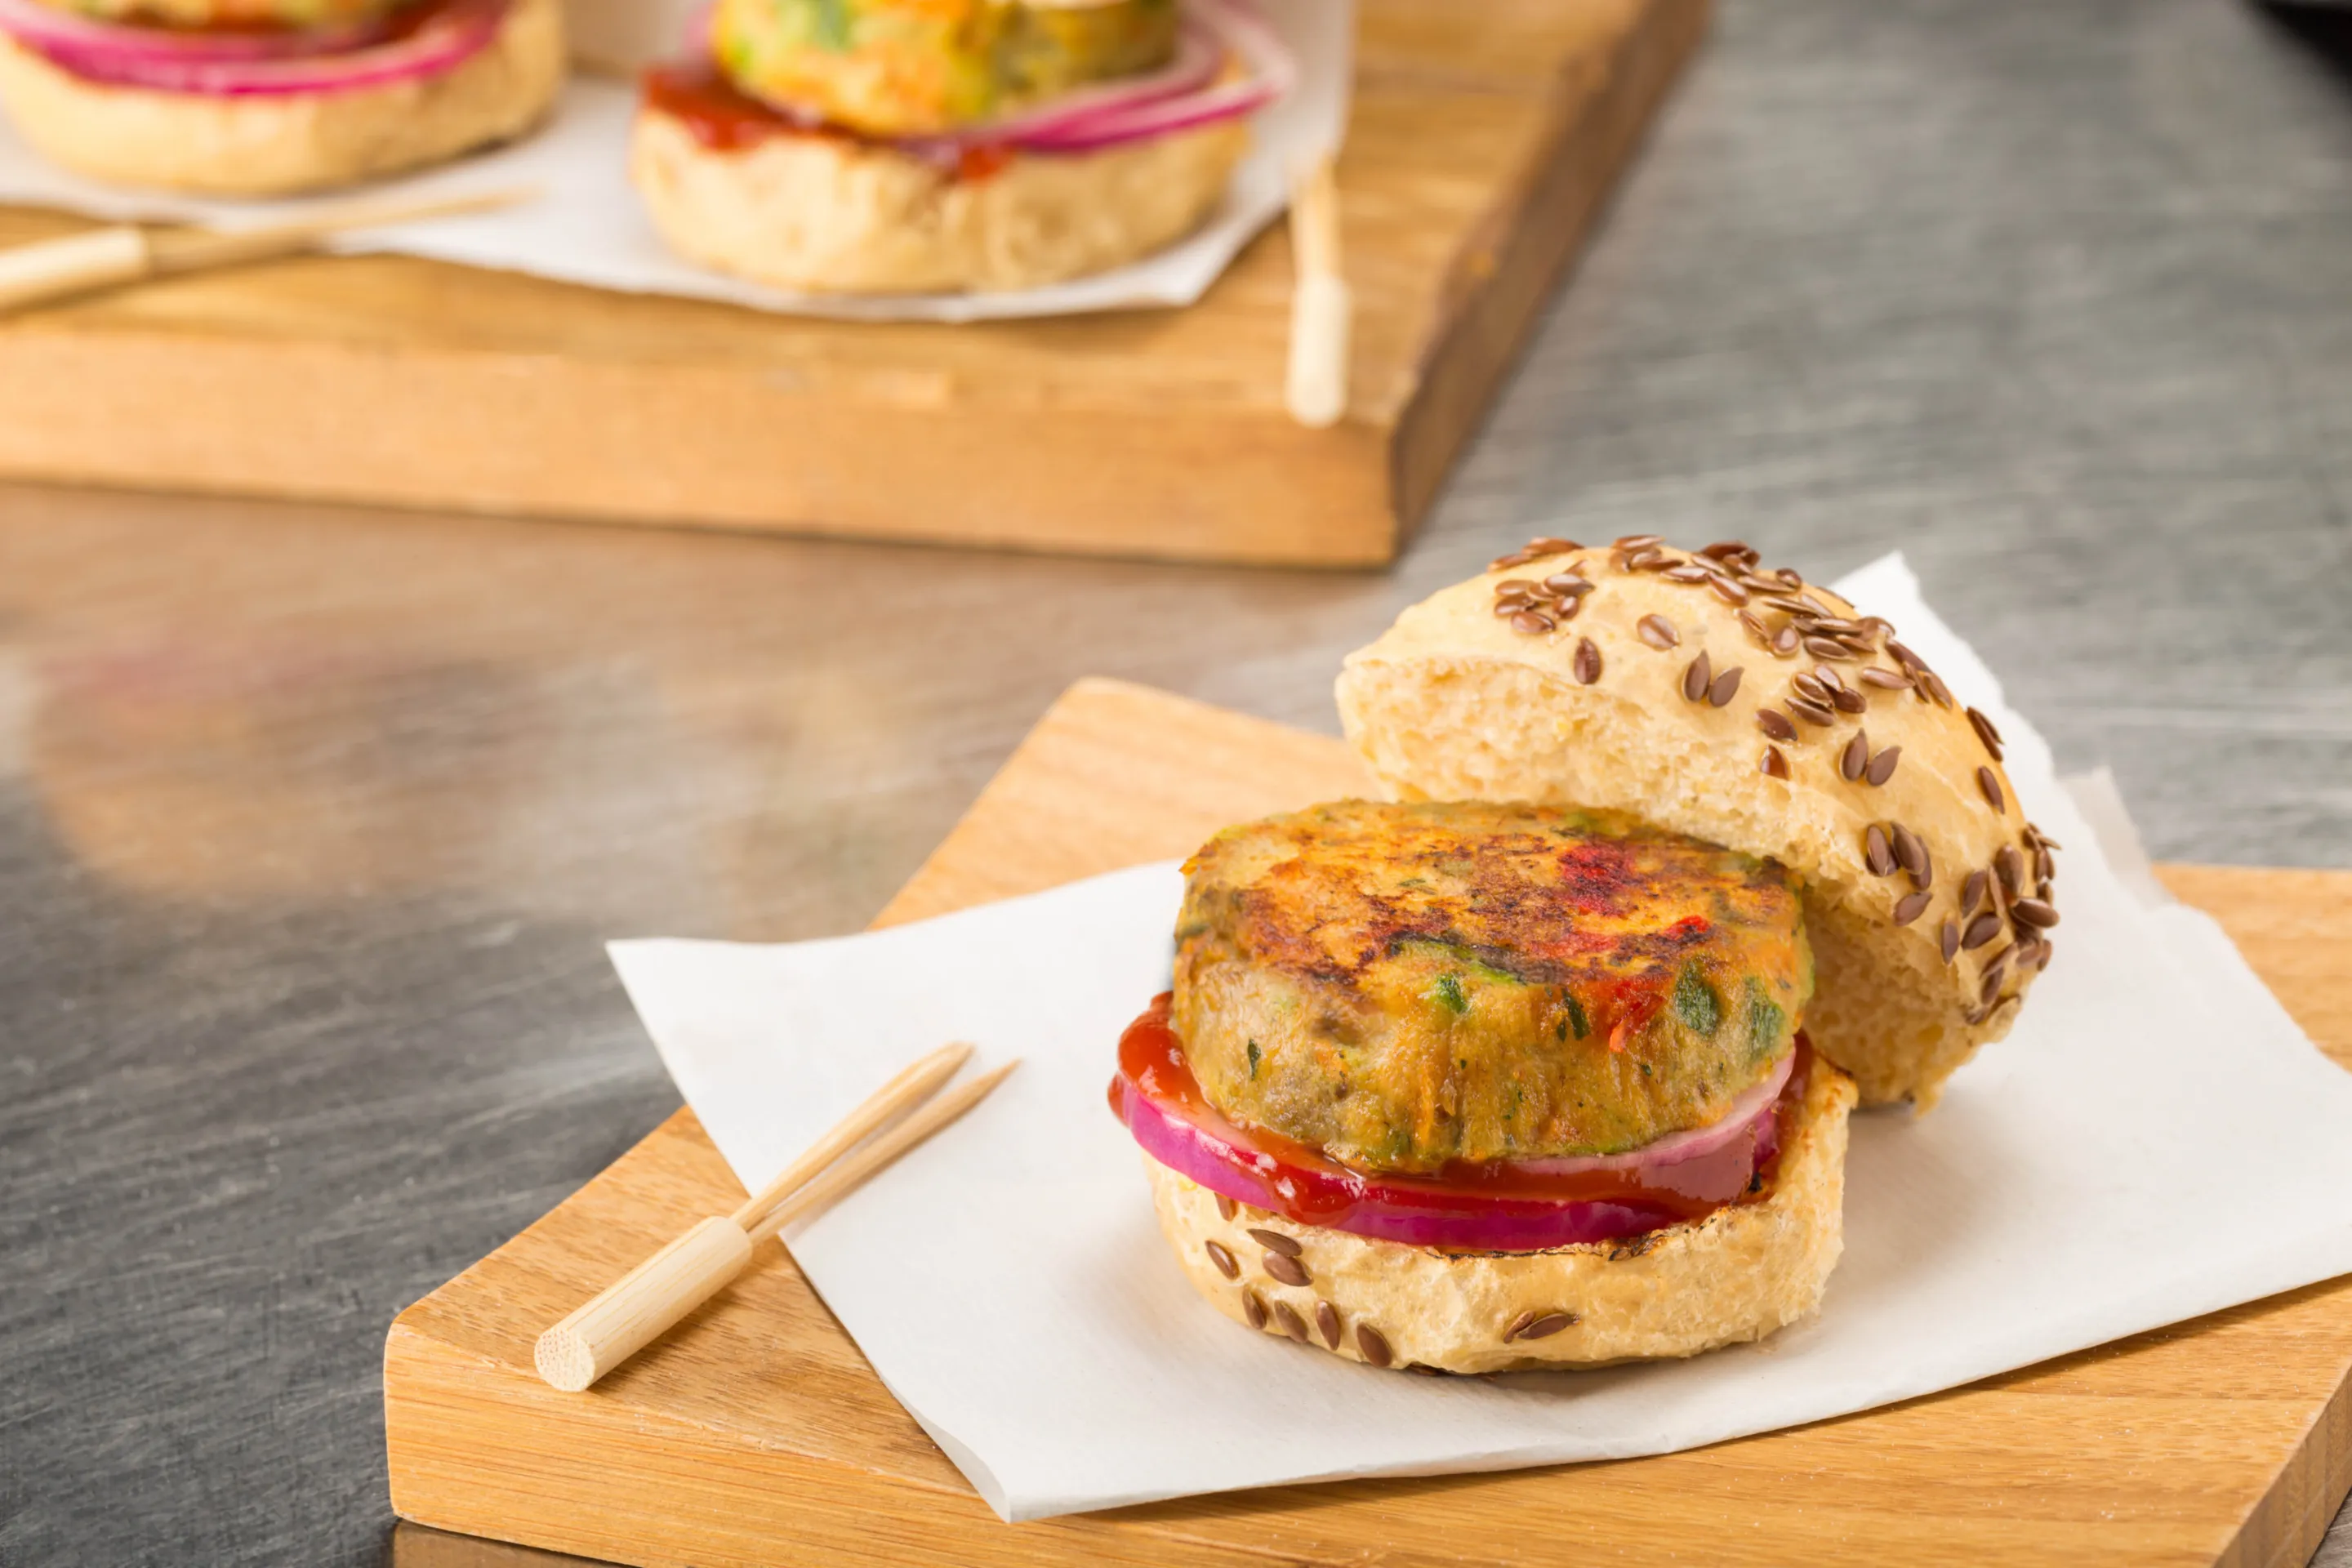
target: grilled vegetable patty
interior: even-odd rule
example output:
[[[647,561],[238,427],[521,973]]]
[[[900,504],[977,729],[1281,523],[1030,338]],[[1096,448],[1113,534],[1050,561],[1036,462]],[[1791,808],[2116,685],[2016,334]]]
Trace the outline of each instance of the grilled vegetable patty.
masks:
[[[801,109],[851,130],[879,137],[939,134],[998,118],[1083,85],[1159,68],[1174,55],[1179,0],[1112,0],[1084,5],[1032,5],[1013,0],[719,0],[711,37],[719,64],[739,89],[784,107]]]
[[[1812,980],[1797,892],[1780,865],[1651,828],[1623,815],[1483,802],[1393,805],[1350,801],[1225,830],[1192,857],[1178,931],[1173,1023],[1207,1099],[1230,1118],[1276,1131],[1365,1169],[1432,1172],[1451,1161],[1523,1160],[1623,1152],[1717,1120],[1790,1050]]]

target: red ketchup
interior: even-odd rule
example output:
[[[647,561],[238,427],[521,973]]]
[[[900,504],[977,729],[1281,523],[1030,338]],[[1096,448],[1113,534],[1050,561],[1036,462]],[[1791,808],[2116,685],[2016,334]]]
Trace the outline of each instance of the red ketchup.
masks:
[[[1383,1239],[1457,1250],[1530,1250],[1626,1237],[1692,1220],[1768,1192],[1809,1074],[1811,1047],[1800,1034],[1796,1064],[1779,1097],[1742,1134],[1712,1152],[1667,1163],[1626,1165],[1565,1173],[1509,1162],[1453,1162],[1429,1176],[1360,1172],[1269,1129],[1235,1124],[1206,1101],[1170,1023],[1171,994],[1162,994],[1121,1036],[1118,1073],[1109,1087],[1109,1106],[1153,1158],[1223,1196],[1282,1215],[1296,1222]]]
[[[798,135],[849,137],[824,126],[806,126],[742,91],[707,57],[658,65],[646,70],[643,79],[645,101],[653,110],[681,123],[699,144],[712,151],[730,152],[746,149],[773,137]]]
[[[683,125],[700,146],[716,153],[740,152],[780,137],[814,137],[850,143],[890,146],[835,124],[800,120],[741,90],[708,57],[651,67],[643,77],[644,100],[648,107]],[[983,180],[1002,171],[1013,160],[1009,149],[995,145],[942,143],[926,143],[925,160],[951,170],[959,180]]]

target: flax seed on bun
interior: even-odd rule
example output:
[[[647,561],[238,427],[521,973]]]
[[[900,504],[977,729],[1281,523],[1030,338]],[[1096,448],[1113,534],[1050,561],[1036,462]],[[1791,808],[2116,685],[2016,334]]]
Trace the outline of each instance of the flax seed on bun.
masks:
[[[239,97],[118,87],[85,79],[0,34],[0,101],[25,139],[47,158],[79,174],[115,184],[233,197],[278,196],[347,185],[435,164],[520,134],[536,123],[552,104],[567,70],[560,0],[515,0],[491,43],[439,75],[351,89]]]
[[[1731,543],[1686,552],[1644,536],[1591,548],[1545,539],[1406,610],[1388,633],[1348,659],[1337,689],[1346,733],[1380,779],[1401,798],[1517,800],[1626,810],[1661,826],[1787,865],[1801,881],[1818,982],[1804,1024],[1817,1048],[1857,1079],[1863,1101],[1932,1104],[1947,1078],[1981,1045],[2003,1036],[2050,952],[2052,846],[2022,816],[1990,721],[1963,708],[1891,627],[1835,595],[1761,567],[1753,552]]]
[[[1145,1156],[1161,1228],[1193,1288],[1235,1321],[1377,1366],[1421,1367],[1464,1373],[1596,1366],[1628,1361],[1683,1357],[1763,1337],[1813,1312],[1842,1249],[1842,1194],[1848,1113],[1856,1095],[1851,1078],[1821,1062],[1805,1088],[1769,1194],[1694,1221],[1622,1240],[1521,1253],[1447,1253],[1307,1225],[1234,1204]]]

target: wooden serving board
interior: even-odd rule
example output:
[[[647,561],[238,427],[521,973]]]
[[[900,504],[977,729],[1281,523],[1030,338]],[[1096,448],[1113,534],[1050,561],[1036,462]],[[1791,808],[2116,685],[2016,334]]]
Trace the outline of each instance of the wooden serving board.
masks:
[[[0,323],[0,474],[70,481],[1172,558],[1369,566],[1391,560],[1429,504],[1528,327],[1705,29],[1709,0],[1363,0],[1354,121],[1339,172],[1348,272],[1359,302],[1348,416],[1329,431],[1299,427],[1282,405],[1293,260],[1279,227],[1260,237],[1193,310],[961,326],[835,323],[677,300],[632,297],[400,257],[312,258],[162,282]],[[0,246],[74,227],[53,216],[0,209]]]
[[[393,1504],[404,1518],[443,1529],[640,1564],[928,1563],[1522,1564],[1626,1563],[2298,1565],[2308,1560],[2352,1479],[2352,1280],[2319,1286],[1878,1412],[1659,1458],[1472,1477],[1279,1488],[1009,1527],[1000,1522],[884,1388],[780,1247],[770,1243],[740,1282],[587,1395],[555,1394],[532,1373],[532,1342],[542,1329],[699,1217],[732,1208],[742,1192],[689,1111],[682,1110],[586,1187],[508,1246],[399,1316],[387,1341],[384,1385]],[[1066,693],[877,923],[906,921],[1188,851],[1221,825],[1365,790],[1367,781],[1342,744],[1135,687],[1095,681]],[[2302,1026],[2339,1061],[2352,1066],[2352,874],[2174,867],[2164,874],[2179,896],[2215,913]]]

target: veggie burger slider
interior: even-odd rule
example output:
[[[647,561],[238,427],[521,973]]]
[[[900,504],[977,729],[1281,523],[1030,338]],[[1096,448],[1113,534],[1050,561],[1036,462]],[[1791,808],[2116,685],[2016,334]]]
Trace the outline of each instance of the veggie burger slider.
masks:
[[[2052,952],[2053,845],[2021,817],[1991,721],[1964,708],[1885,622],[1730,543],[1686,553],[1643,536],[1596,550],[1547,539],[1420,605],[1347,664],[1338,693],[1349,736],[1397,802],[1342,802],[1224,831],[1190,862],[1173,985],[1123,1037],[1110,1100],[1142,1148],[1162,1228],[1195,1288],[1236,1321],[1375,1365],[1471,1373],[1686,1355],[1764,1335],[1814,1310],[1841,1249],[1845,1118],[1857,1100],[1931,1103],[1952,1069],[2006,1029]]]
[[[278,195],[352,184],[434,163],[523,132],[548,110],[565,76],[565,53],[560,0],[0,0],[0,98],[21,133],[40,152],[76,172],[114,183],[232,196]]]
[[[1020,289],[1111,268],[1157,250],[1193,230],[1217,205],[1247,144],[1245,117],[1287,89],[1293,67],[1279,39],[1244,0],[719,0],[698,26],[686,59],[649,71],[634,139],[633,173],[659,229],[682,255],[719,269],[795,290],[873,293]]]

